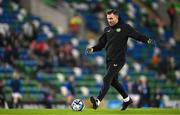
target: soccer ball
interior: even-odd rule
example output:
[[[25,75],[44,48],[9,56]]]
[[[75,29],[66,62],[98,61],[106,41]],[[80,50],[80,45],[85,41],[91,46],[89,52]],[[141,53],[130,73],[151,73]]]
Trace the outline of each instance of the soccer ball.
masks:
[[[72,102],[71,106],[72,110],[77,111],[82,111],[83,110],[85,106],[82,100],[78,99],[76,99]]]

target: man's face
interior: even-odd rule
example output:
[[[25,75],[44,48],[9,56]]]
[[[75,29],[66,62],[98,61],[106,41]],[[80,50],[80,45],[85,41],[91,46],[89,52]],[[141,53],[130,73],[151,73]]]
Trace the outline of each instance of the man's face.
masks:
[[[107,20],[109,25],[112,26],[113,26],[118,23],[118,16],[112,13],[111,14],[107,14]]]

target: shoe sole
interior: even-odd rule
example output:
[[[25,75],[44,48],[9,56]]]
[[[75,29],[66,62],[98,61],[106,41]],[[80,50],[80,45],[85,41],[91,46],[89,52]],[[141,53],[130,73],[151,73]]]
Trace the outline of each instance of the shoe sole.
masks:
[[[95,106],[96,100],[95,101],[94,97],[90,97],[90,100],[93,105],[93,109],[95,109],[96,111],[97,107],[96,104]]]

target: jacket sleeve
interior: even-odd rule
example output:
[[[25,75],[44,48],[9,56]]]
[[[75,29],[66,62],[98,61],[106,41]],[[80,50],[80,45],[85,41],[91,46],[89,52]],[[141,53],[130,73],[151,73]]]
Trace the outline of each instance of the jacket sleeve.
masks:
[[[149,39],[148,37],[140,33],[133,28],[129,25],[127,23],[128,37],[132,37],[134,39],[142,42],[147,44]]]
[[[97,44],[93,47],[91,48],[93,48],[93,52],[102,50],[105,46],[106,44],[106,36],[105,32],[104,32],[99,39]]]

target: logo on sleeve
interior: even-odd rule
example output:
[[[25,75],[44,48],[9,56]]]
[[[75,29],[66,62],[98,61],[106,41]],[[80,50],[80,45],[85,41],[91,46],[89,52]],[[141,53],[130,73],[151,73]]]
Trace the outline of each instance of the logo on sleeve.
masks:
[[[116,32],[120,32],[121,30],[121,28],[117,28],[116,31]]]
[[[108,32],[107,33],[111,32],[111,28],[110,27],[106,27],[104,31],[104,32]]]
[[[106,31],[108,32],[112,31],[110,30],[110,29]]]
[[[115,67],[119,66],[117,64],[113,64],[114,68]]]

